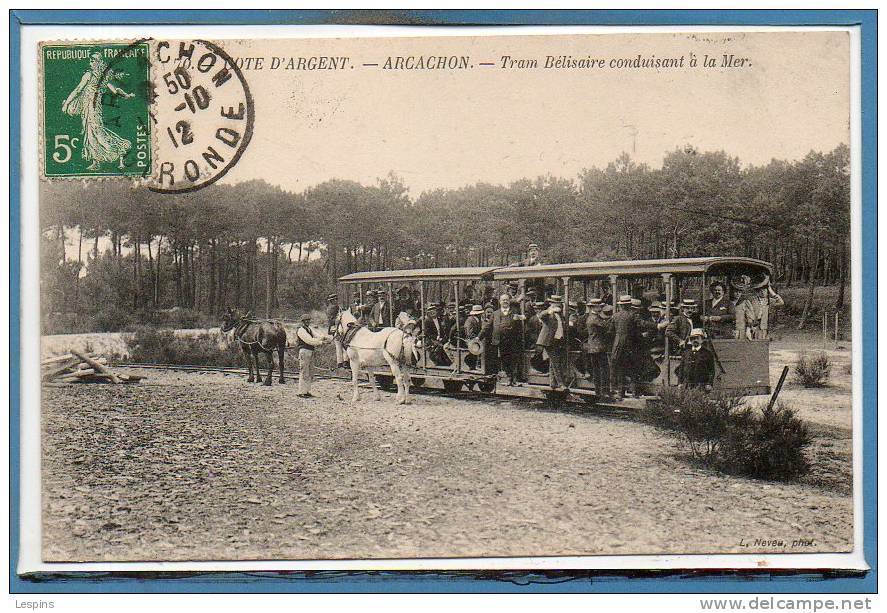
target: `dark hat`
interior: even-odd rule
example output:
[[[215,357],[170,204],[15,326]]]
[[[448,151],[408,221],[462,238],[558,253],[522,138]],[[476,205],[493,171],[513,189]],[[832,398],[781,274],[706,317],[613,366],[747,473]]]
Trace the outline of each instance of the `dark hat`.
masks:
[[[438,310],[438,306],[434,304],[431,304],[426,307],[426,312]]]
[[[334,301],[338,299],[338,295],[336,293],[332,293],[327,296],[327,301]]]

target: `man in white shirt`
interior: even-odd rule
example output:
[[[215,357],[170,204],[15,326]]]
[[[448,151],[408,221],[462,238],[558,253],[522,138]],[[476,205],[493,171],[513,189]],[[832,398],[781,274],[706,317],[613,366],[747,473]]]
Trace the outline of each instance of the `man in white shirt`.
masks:
[[[300,373],[297,396],[305,398],[310,398],[314,396],[310,392],[313,379],[312,365],[315,348],[324,343],[324,337],[320,336],[315,336],[310,326],[311,318],[310,314],[305,313],[300,317],[300,325],[297,331],[297,344],[299,351]]]

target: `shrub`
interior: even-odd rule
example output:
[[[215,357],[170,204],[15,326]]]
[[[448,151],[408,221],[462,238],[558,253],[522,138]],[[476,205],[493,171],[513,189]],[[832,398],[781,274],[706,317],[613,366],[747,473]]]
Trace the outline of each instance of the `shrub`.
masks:
[[[177,335],[173,330],[159,329],[148,326],[140,326],[125,337],[131,361],[145,363],[217,366],[245,366],[245,358],[236,343],[226,343],[218,332],[207,332],[190,335]]]
[[[795,381],[806,388],[812,388],[823,387],[828,384],[831,368],[831,361],[826,353],[820,353],[812,357],[810,357],[805,354],[801,354],[794,368],[795,377]]]
[[[690,450],[697,459],[709,465],[716,464],[722,442],[730,428],[733,413],[744,404],[744,398],[720,393],[708,394],[701,390],[684,390],[681,400],[683,404],[679,406],[676,413],[678,429],[685,439]]]
[[[691,397],[695,397],[696,391],[678,387],[662,386],[659,390],[657,399],[648,400],[642,409],[640,415],[643,421],[660,428],[671,430],[680,430],[681,409],[691,403]]]
[[[796,416],[796,411],[779,402],[775,408],[764,406],[760,413],[747,407],[733,415],[720,450],[718,466],[721,470],[770,480],[790,480],[807,472],[810,466],[803,451],[812,443],[807,425]]]
[[[773,409],[765,407],[760,410],[745,406],[746,398],[721,392],[709,393],[694,389],[663,388],[658,401],[648,402],[642,414],[643,421],[675,432],[695,458],[706,465],[727,472],[765,479],[790,480],[804,473],[810,468],[803,451],[812,443],[807,427],[793,410],[782,404]]]

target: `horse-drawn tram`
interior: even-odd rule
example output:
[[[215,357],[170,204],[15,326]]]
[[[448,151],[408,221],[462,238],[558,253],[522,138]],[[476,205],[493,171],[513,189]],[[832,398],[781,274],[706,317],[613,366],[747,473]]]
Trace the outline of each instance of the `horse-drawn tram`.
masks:
[[[528,266],[442,268],[353,273],[340,278],[340,307],[377,315],[375,325],[401,327],[404,322],[414,322],[416,336],[420,338],[418,363],[410,369],[413,385],[437,380],[450,393],[466,388],[520,395],[550,395],[554,391],[549,352],[537,343],[539,316],[553,304],[562,305],[563,321],[568,323],[567,379],[569,391],[591,401],[602,400],[602,390],[596,390],[583,330],[590,309],[606,318],[622,309],[631,309],[646,330],[634,350],[635,367],[630,370],[631,387],[637,396],[655,395],[659,386],[677,386],[689,328],[705,330],[705,345],[715,357],[716,371],[711,387],[741,394],[769,394],[769,345],[766,328],[770,263],[740,256],[692,258],[532,265]],[[512,296],[512,308],[520,313],[520,356],[516,366],[515,387],[499,382],[501,347],[494,346],[489,329],[500,295]],[[391,377],[383,366],[376,375]]]

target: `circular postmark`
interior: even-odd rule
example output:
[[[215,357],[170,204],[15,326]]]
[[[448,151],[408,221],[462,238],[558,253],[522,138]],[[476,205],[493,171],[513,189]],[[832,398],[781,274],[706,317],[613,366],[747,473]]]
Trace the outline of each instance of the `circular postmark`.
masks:
[[[254,101],[241,70],[225,51],[215,44],[204,40],[187,41],[154,41],[152,56],[154,98],[152,108],[157,144],[153,175],[147,187],[153,191],[164,193],[184,193],[199,190],[219,180],[237,163],[251,140],[254,123]]]

